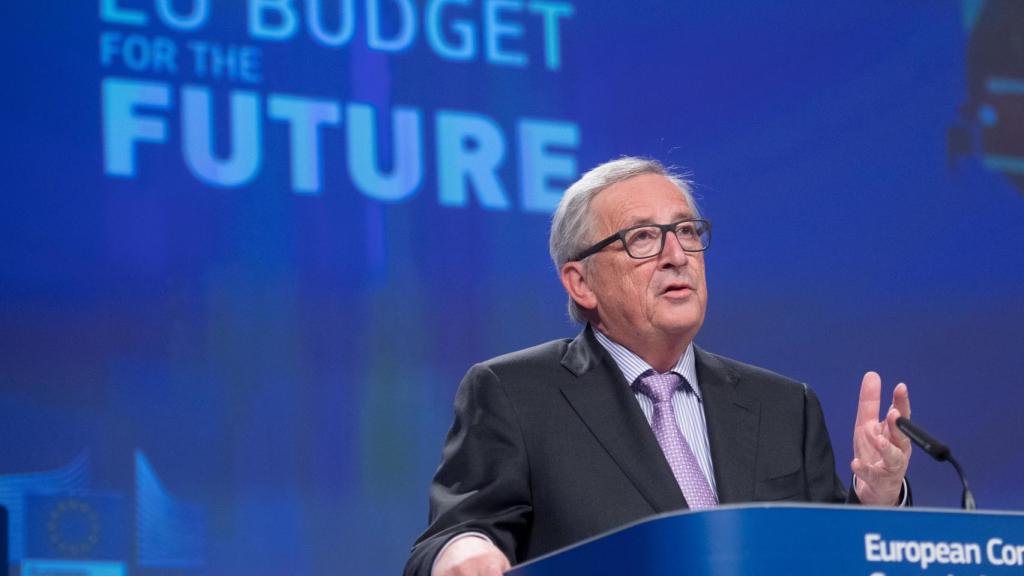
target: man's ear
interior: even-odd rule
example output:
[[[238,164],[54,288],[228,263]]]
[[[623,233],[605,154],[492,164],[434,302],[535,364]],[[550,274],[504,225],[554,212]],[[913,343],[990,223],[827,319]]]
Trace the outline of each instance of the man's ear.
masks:
[[[598,303],[596,296],[589,286],[588,279],[587,268],[583,262],[568,262],[561,267],[560,274],[560,278],[565,289],[569,296],[582,308],[586,310],[591,310],[596,309]]]

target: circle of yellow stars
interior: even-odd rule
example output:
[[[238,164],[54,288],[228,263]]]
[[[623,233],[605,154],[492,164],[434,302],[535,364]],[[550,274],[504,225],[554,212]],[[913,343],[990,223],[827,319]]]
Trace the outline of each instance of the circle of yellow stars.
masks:
[[[100,541],[100,523],[98,515],[89,503],[77,499],[71,498],[61,501],[51,509],[47,525],[50,542],[62,554],[68,556],[80,556],[87,553]],[[77,541],[69,541],[63,532],[62,527],[63,521],[73,515],[83,516],[88,523],[88,533],[81,539]]]

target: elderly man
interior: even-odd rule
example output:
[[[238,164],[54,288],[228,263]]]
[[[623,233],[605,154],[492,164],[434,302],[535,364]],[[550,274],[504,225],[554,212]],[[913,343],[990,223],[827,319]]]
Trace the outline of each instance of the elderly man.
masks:
[[[912,448],[895,426],[896,417],[911,415],[906,385],[896,386],[891,407],[879,422],[881,378],[871,371],[864,376],[854,432],[854,487],[848,495],[835,471],[833,453],[819,402],[810,387],[782,376],[704,351],[692,343],[704,321],[707,299],[703,252],[709,245],[712,224],[701,217],[688,186],[655,161],[625,157],[594,168],[567,190],[553,218],[549,249],[569,297],[570,315],[587,326],[575,339],[551,342],[477,364],[465,376],[455,400],[455,416],[431,490],[431,524],[414,546],[405,574],[428,575],[498,575],[515,564],[653,514],[749,501],[860,502],[879,506],[906,503],[905,473]]]

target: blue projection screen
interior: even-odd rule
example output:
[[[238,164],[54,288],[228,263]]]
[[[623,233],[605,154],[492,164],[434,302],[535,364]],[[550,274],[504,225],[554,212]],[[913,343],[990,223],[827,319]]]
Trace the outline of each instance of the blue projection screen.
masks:
[[[9,511],[9,562],[13,574],[395,574],[426,523],[428,484],[439,457],[457,383],[470,365],[501,353],[576,333],[546,247],[550,214],[566,185],[593,165],[624,154],[652,156],[689,173],[716,234],[707,258],[710,305],[699,346],[806,381],[816,388],[826,412],[841,474],[847,474],[859,379],[866,370],[880,371],[886,389],[909,383],[915,420],[948,442],[967,470],[981,508],[1022,509],[1024,329],[1024,4],[1011,0],[916,2],[584,2],[573,0],[98,0],[5,3],[0,246],[0,502]],[[910,467],[918,504],[956,507],[960,489],[953,472],[917,451]]]

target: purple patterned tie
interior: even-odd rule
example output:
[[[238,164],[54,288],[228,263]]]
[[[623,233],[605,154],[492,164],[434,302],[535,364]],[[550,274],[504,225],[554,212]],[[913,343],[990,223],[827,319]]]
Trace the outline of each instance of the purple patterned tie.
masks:
[[[651,426],[679,485],[690,509],[703,509],[718,506],[717,498],[712,490],[678,424],[673,411],[672,396],[683,381],[682,377],[674,373],[660,374],[649,372],[647,376],[641,377],[637,383],[638,390],[653,401],[653,414]]]

